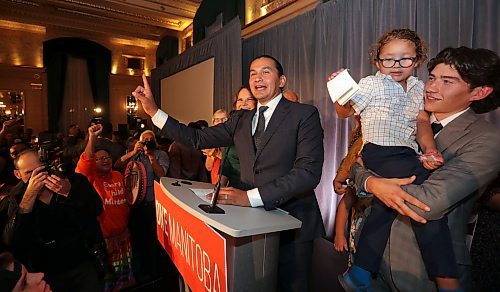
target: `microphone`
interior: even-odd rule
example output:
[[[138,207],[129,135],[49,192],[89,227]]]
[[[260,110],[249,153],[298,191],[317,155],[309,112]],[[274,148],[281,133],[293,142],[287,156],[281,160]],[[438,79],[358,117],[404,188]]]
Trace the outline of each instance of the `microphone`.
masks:
[[[214,192],[210,204],[200,204],[198,207],[207,213],[216,214],[225,214],[225,211],[216,205],[218,197],[220,192],[221,184],[222,171],[226,162],[230,146],[227,146],[222,156],[223,158],[220,167],[218,175],[218,179],[214,189]],[[233,129],[233,134],[236,129],[240,119],[244,112],[245,111],[239,110],[233,116],[237,119]]]
[[[214,214],[225,214],[225,211],[216,205],[219,196],[221,185],[222,170],[223,170],[228,155],[229,147],[226,147],[226,148],[222,156],[223,158],[221,162],[221,163],[218,175],[218,179],[216,184],[214,188],[214,191],[210,204],[200,204],[199,206],[204,212]]]

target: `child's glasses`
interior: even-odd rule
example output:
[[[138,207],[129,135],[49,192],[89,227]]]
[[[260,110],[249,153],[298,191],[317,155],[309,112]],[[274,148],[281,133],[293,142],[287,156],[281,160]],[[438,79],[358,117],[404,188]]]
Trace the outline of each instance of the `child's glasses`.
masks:
[[[383,67],[386,68],[391,68],[393,67],[398,63],[400,67],[405,68],[411,67],[413,65],[417,58],[415,57],[407,57],[399,59],[394,59],[390,58],[384,59],[379,58],[378,60]]]

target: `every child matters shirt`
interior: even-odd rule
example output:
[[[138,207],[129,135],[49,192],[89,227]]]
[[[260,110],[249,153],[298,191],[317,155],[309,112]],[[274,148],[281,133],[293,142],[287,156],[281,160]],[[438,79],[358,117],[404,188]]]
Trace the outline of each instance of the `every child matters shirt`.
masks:
[[[76,171],[86,176],[87,178],[94,187],[102,200],[103,206],[103,211],[99,217],[98,217],[104,237],[105,238],[113,237],[121,234],[127,229],[129,214],[129,207],[125,190],[123,175],[117,171],[111,170],[109,175],[107,176],[98,175],[95,168],[95,158],[87,158],[82,152],[76,168]]]
[[[414,76],[410,76],[407,80],[407,90],[405,92],[400,84],[393,80],[391,76],[378,72],[374,75],[371,75],[361,79],[359,83],[360,89],[356,95],[352,98],[353,103],[353,108],[361,117],[362,131],[362,135],[364,143],[373,143],[382,146],[406,146],[411,148],[418,152],[418,145],[416,141],[417,121],[417,116],[420,110],[424,110],[424,97],[423,99],[424,83]]]

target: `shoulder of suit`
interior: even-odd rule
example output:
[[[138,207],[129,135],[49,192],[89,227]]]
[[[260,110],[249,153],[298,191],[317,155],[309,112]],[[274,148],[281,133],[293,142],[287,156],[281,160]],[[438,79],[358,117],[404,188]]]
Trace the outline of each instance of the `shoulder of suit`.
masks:
[[[499,140],[500,140],[500,128],[490,122],[485,120],[481,115],[475,114],[476,118],[476,120],[470,124],[469,129],[479,135],[485,135],[495,137]]]
[[[253,116],[255,112],[254,110],[246,110],[242,109],[244,110],[239,110],[235,111],[233,115],[232,114],[231,118],[236,117],[240,116],[238,117],[249,116],[247,115]]]
[[[306,110],[313,111],[317,110],[317,109],[314,105],[306,104],[307,103],[292,102],[283,98],[283,101],[285,105],[290,107],[294,109],[300,109],[306,111]]]
[[[296,104],[300,107],[302,111],[308,114],[318,113],[319,116],[319,111],[316,106],[308,104],[302,104],[295,103]]]

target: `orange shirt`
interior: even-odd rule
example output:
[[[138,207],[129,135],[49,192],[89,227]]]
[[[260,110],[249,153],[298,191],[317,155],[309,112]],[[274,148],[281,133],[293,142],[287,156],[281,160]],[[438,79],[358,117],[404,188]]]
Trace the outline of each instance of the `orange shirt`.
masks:
[[[216,184],[218,180],[218,177],[220,169],[221,163],[221,159],[215,156],[213,166],[211,172],[211,178],[212,184]]]
[[[214,148],[210,149],[207,149],[205,156],[206,155],[207,155],[207,159],[211,158],[213,161],[211,172],[211,180],[212,184],[216,184],[218,180],[219,171],[220,171],[222,155],[222,151],[221,148]]]
[[[129,214],[129,207],[126,196],[123,176],[120,172],[112,170],[109,176],[98,175],[95,168],[95,158],[86,158],[82,152],[76,168],[76,171],[86,176],[90,182],[94,187],[101,198],[103,203],[103,213],[98,217],[103,234],[105,238],[116,236],[123,233],[127,229]]]

